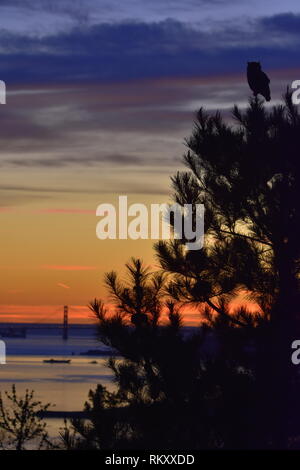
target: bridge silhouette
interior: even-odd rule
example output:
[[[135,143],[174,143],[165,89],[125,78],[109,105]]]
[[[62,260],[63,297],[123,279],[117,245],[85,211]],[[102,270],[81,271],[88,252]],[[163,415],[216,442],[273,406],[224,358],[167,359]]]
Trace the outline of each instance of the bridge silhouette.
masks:
[[[50,322],[48,321],[53,319],[53,315],[49,316],[49,314],[39,319],[39,323],[22,324],[22,326],[18,325],[4,323],[2,327],[0,323],[0,337],[9,337],[14,338],[21,337],[25,338],[27,334],[28,329],[32,330],[41,329],[47,327],[47,329],[53,329],[62,328],[62,337],[64,340],[68,340],[69,332],[69,310],[78,311],[77,307],[65,305],[62,307],[57,309],[52,313],[55,315],[61,312],[62,314],[62,323],[53,323],[53,321]]]

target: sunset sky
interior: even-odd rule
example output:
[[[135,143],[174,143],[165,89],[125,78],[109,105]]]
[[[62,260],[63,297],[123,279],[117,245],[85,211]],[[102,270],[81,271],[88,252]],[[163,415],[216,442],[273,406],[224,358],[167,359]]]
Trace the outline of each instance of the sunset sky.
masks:
[[[56,1],[36,0],[0,1],[0,79],[5,81],[7,89],[7,105],[0,105],[1,172],[0,191],[1,247],[0,270],[0,321],[59,321],[64,303],[74,307],[70,310],[71,322],[88,321],[86,305],[93,297],[106,297],[102,281],[104,272],[112,269],[122,272],[124,264],[132,255],[143,258],[148,266],[156,267],[151,240],[100,241],[96,237],[96,207],[103,202],[117,204],[119,195],[128,195],[129,201],[147,204],[168,202],[170,195],[169,177],[182,167],[181,159],[185,150],[184,140],[191,132],[195,112],[201,105],[210,110],[222,109],[227,118],[234,103],[245,106],[250,94],[245,75],[247,61],[260,61],[271,79],[272,104],[278,102],[287,85],[300,78],[300,6],[298,1],[190,0],[128,0],[124,2],[113,0],[64,0]]]

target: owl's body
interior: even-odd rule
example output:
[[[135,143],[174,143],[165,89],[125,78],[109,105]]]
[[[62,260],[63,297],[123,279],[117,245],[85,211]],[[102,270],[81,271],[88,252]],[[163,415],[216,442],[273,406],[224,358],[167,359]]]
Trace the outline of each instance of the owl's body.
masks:
[[[267,102],[271,100],[270,88],[269,86],[270,80],[266,74],[261,70],[261,66],[259,62],[248,62],[247,71],[247,75],[248,83],[250,88],[253,92],[254,96],[261,95],[266,99]]]

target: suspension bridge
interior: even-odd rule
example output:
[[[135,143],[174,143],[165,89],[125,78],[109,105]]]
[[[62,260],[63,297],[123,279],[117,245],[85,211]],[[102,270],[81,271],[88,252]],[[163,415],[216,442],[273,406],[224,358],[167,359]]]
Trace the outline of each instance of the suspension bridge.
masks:
[[[58,308],[54,311],[52,315],[47,314],[47,315],[39,319],[39,323],[22,324],[22,326],[19,324],[3,324],[3,327],[0,323],[0,337],[22,338],[26,337],[28,329],[33,330],[42,329],[46,328],[50,330],[53,329],[61,329],[61,332],[63,340],[67,341],[69,336],[69,315],[70,311],[78,312],[78,307],[65,305],[62,307]],[[53,323],[53,317],[57,318],[57,314],[61,314],[62,323]],[[82,328],[90,326],[91,325],[81,325]],[[74,326],[72,323],[72,327]]]

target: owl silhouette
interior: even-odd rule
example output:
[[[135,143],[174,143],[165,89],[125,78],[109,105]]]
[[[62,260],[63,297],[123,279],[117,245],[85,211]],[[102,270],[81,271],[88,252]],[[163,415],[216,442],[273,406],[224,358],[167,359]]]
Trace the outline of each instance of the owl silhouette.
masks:
[[[262,71],[260,62],[248,62],[247,71],[247,77],[249,86],[252,91],[255,98],[259,94],[263,96],[267,102],[271,100],[270,88],[269,86],[270,80],[266,74]]]

